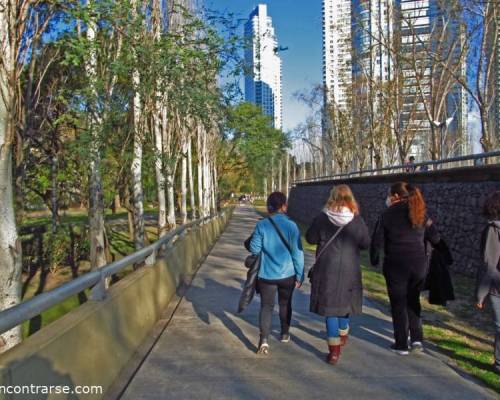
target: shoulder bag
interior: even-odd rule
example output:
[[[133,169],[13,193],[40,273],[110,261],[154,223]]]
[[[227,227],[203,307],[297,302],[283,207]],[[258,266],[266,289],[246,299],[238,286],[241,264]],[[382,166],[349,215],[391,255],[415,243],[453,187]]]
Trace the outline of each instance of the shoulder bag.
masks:
[[[309,270],[308,275],[309,280],[312,281],[315,267],[318,261],[325,251],[329,246],[338,236],[346,225],[339,227],[339,229],[332,236],[325,245],[321,248],[320,252],[316,255],[316,257],[315,261],[313,265]]]

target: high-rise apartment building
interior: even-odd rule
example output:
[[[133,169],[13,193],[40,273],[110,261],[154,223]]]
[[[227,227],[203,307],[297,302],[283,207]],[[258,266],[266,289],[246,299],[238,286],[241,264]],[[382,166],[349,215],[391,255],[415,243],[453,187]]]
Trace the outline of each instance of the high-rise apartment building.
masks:
[[[412,145],[408,152],[419,160],[429,159],[431,140],[431,124],[426,109],[431,103],[432,89],[437,90],[440,71],[435,66],[430,54],[438,49],[447,50],[446,44],[440,46],[436,43],[443,13],[449,12],[446,36],[447,40],[454,43],[455,62],[459,73],[466,75],[466,60],[461,58],[462,48],[461,42],[462,28],[449,9],[441,9],[448,3],[438,0],[323,0],[323,48],[325,103],[347,109],[354,118],[363,119],[355,124],[357,138],[360,144],[370,128],[370,120],[365,113],[376,116],[382,93],[378,92],[389,85],[401,95],[402,107],[399,116],[399,130],[405,132],[405,138],[412,138]],[[470,141],[467,134],[467,93],[459,84],[455,84],[446,96],[446,105],[441,114],[442,121],[432,121],[440,124],[452,118],[451,124],[441,131],[441,126],[438,130],[446,142],[448,151],[444,156],[467,154],[470,150]],[[323,124],[325,133],[331,127],[328,115],[325,113]],[[498,101],[498,115],[500,118],[500,101]]]
[[[265,114],[272,117],[275,129],[282,129],[282,113],[281,60],[278,54],[278,43],[272,22],[272,18],[268,14],[267,5],[263,4],[259,4],[251,13],[245,27],[245,38],[246,42],[245,57],[246,70],[245,77],[245,97],[246,101],[254,103],[260,106]]]
[[[323,0],[323,74],[325,93],[326,91],[325,101],[331,104],[333,103],[340,108],[346,107],[350,102],[352,94],[352,58],[351,13],[351,0]]]
[[[393,0],[352,0],[352,42],[353,64],[353,77],[356,78],[365,76],[374,81],[384,82],[392,77],[392,61],[388,49],[390,48],[393,37],[394,21],[394,11]]]
[[[466,76],[466,59],[460,60],[464,33],[450,10],[446,8],[446,3],[435,0],[400,0],[399,16],[395,19],[400,33],[401,51],[405,60],[402,64],[402,73],[404,77],[403,98],[404,103],[402,121],[409,133],[413,138],[413,143],[410,149],[410,154],[414,155],[418,160],[426,160],[429,156],[429,151],[431,132],[430,123],[426,109],[431,103],[431,96],[440,96],[440,91],[444,81],[439,80],[439,76],[445,76],[445,79],[454,79],[441,74],[442,70],[436,65],[431,68],[433,61],[430,55],[430,51],[447,51],[454,47],[454,56],[447,67],[452,67],[456,63],[459,73]],[[447,119],[451,118],[451,123],[448,127],[438,128],[439,139],[446,143],[446,147],[449,151],[439,155],[444,157],[469,153],[470,142],[467,132],[467,98],[466,91],[456,82],[446,97],[446,106],[440,122],[435,120],[435,124],[443,124]],[[449,22],[444,35],[440,34],[443,28],[441,18],[445,13]],[[447,133],[446,137],[442,136],[441,128]],[[436,42],[444,38],[445,44]]]
[[[430,123],[427,117],[424,102],[430,103],[431,77],[430,58],[428,52],[431,36],[432,23],[431,18],[431,0],[400,0],[395,24],[400,33],[400,50],[403,56],[400,66],[404,80],[401,90],[403,91],[403,105],[401,119],[402,128],[408,137],[413,137],[413,142],[409,152],[418,160],[427,159],[428,143],[431,131]]]

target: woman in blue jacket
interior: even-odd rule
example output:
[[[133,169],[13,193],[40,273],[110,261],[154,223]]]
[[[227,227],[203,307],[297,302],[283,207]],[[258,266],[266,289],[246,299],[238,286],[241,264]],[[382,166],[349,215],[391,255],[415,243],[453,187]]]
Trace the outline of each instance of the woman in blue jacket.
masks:
[[[274,192],[267,198],[267,209],[270,215],[257,223],[250,242],[250,251],[255,255],[261,255],[261,263],[258,278],[258,283],[261,299],[260,322],[260,339],[257,353],[268,354],[269,350],[268,338],[271,330],[272,316],[276,294],[278,292],[279,313],[281,325],[281,341],[287,343],[290,339],[289,331],[292,313],[292,297],[294,289],[300,287],[304,278],[304,256],[302,248],[300,231],[295,223],[286,216],[287,206],[286,196],[280,192]]]

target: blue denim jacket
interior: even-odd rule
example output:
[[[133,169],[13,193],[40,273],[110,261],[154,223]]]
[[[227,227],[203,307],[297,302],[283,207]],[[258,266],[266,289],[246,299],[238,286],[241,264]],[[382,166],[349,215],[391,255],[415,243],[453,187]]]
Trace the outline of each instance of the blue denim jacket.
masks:
[[[294,275],[299,282],[303,282],[304,278],[304,255],[302,247],[300,232],[296,224],[283,214],[276,214],[271,217],[276,224],[280,229],[284,237],[288,242],[291,249],[290,253],[278,234],[272,224],[267,218],[258,222],[250,242],[250,251],[255,255],[261,254],[261,262],[259,274],[259,278],[270,280],[276,280],[290,277]]]

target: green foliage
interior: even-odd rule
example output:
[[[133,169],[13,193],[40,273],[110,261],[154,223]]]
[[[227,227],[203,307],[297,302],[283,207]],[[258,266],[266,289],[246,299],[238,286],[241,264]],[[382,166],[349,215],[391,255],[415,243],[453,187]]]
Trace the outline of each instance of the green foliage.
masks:
[[[258,191],[261,187],[262,179],[270,174],[271,166],[274,160],[282,156],[289,145],[285,134],[281,131],[273,128],[271,117],[264,115],[260,107],[250,103],[243,103],[229,108],[227,115],[225,139],[219,150],[219,158],[223,160],[221,168],[225,189],[236,192],[247,192]],[[240,181],[240,185],[235,184]]]

